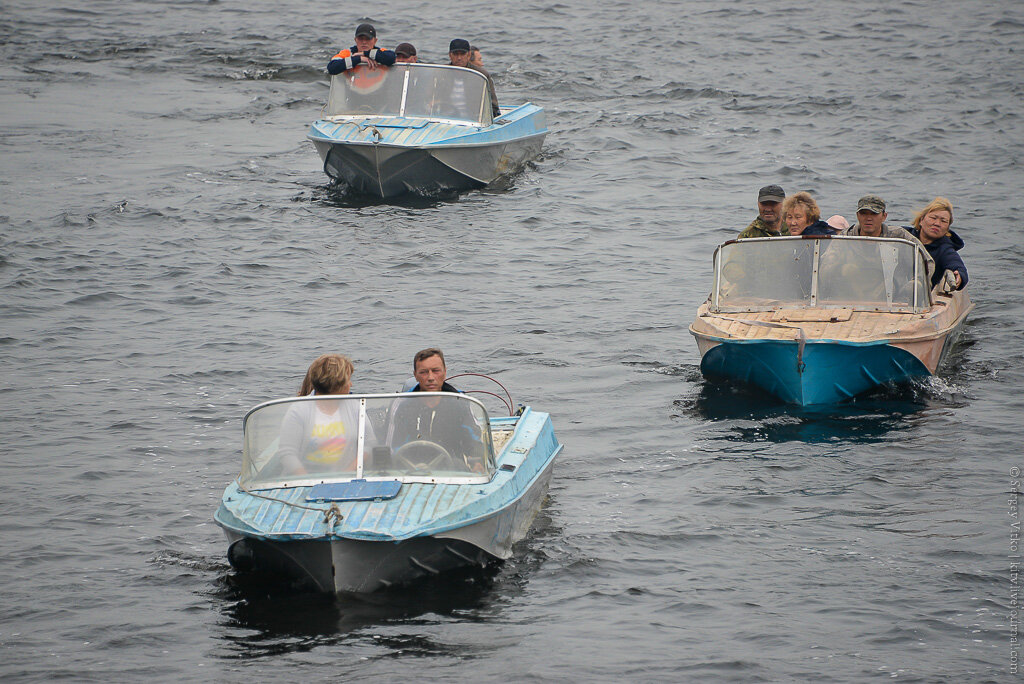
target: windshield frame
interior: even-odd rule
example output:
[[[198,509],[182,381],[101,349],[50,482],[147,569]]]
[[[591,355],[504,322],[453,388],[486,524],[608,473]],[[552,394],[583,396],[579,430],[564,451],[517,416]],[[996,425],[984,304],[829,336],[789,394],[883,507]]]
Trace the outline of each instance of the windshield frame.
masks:
[[[490,416],[481,401],[463,393],[441,392],[402,392],[383,394],[315,395],[291,397],[264,402],[247,411],[242,421],[243,433],[242,467],[236,480],[243,490],[280,489],[311,486],[325,482],[376,481],[399,481],[405,483],[451,484],[483,484],[491,481],[498,472],[494,450]],[[367,407],[369,402],[375,403],[377,408],[387,402],[396,410],[395,402],[425,399],[436,396],[447,402],[470,402],[472,412],[482,420],[480,438],[484,472],[475,472],[462,475],[375,474],[367,466],[365,453],[368,419]],[[331,474],[290,475],[259,477],[260,471],[275,459],[280,461],[278,441],[281,435],[280,427],[276,430],[277,438],[270,440],[252,437],[250,428],[254,429],[253,417],[267,408],[284,404],[291,406],[306,402],[337,400],[341,402],[358,402],[358,433],[355,457],[356,465],[354,472]],[[249,453],[252,443],[263,448],[256,454]],[[280,425],[285,411],[276,414],[276,424]],[[266,454],[273,447],[274,453]]]
[[[713,257],[713,286],[708,301],[708,310],[712,313],[730,313],[768,311],[780,309],[848,309],[864,311],[899,313],[923,313],[932,306],[930,281],[927,271],[927,253],[923,245],[912,239],[841,235],[817,236],[788,236],[736,239],[723,243],[716,248]],[[855,254],[852,248],[847,252],[842,251],[844,241],[873,242],[879,244],[906,245],[914,250],[912,275],[906,282],[913,287],[912,299],[905,303],[893,302],[893,293],[887,284],[885,300],[873,299],[835,301],[822,297],[820,275],[822,268],[822,260],[833,245],[840,251],[833,253],[842,256]],[[797,246],[805,245],[807,241],[814,241],[809,250],[812,257],[809,278],[809,292],[800,298],[770,300],[765,305],[730,303],[727,295],[722,295],[723,284],[730,280],[723,271],[727,266],[725,257],[736,253],[732,250],[748,250],[747,254],[756,253],[758,243],[769,243],[774,248],[788,243]],[[761,248],[762,253],[768,256],[768,250]]]
[[[321,111],[321,119],[335,123],[339,123],[377,118],[404,118],[464,126],[488,127],[493,124],[493,114],[490,101],[490,93],[486,76],[473,69],[451,65],[444,65],[413,63],[397,63],[390,67],[380,66],[376,69],[384,69],[387,75],[396,70],[403,71],[401,87],[401,99],[396,113],[331,113],[331,107],[337,95],[339,100],[345,99],[335,91],[341,90],[349,91],[351,87],[350,75],[369,69],[364,65],[359,65],[353,69],[332,76],[328,99]],[[477,83],[482,88],[479,105],[472,118],[438,116],[410,110],[410,86],[415,70],[454,70],[474,75],[464,77],[480,79]]]

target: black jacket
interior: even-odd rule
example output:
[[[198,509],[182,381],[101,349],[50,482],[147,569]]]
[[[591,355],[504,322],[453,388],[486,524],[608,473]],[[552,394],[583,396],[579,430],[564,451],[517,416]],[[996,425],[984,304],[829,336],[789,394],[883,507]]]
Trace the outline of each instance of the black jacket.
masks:
[[[961,283],[958,289],[962,289],[968,283],[968,273],[965,265],[958,252],[966,244],[954,231],[950,230],[948,234],[926,245],[925,248],[935,261],[936,268],[932,278],[932,288],[942,280],[943,275],[946,270],[959,271],[961,278]],[[915,237],[920,238],[919,230],[911,227],[905,228],[912,233]]]
[[[481,431],[474,418],[467,403],[462,401],[442,401],[435,406],[431,406],[425,401],[411,401],[401,400],[391,417],[388,432],[388,441],[393,450],[409,442],[423,440],[439,443],[448,447],[454,447],[459,453],[452,456],[479,454],[482,447]],[[440,391],[461,394],[461,392],[446,382]],[[420,392],[418,383],[409,393]]]
[[[826,222],[820,219],[810,225],[802,231],[801,235],[816,236],[835,235],[838,231],[833,228]]]

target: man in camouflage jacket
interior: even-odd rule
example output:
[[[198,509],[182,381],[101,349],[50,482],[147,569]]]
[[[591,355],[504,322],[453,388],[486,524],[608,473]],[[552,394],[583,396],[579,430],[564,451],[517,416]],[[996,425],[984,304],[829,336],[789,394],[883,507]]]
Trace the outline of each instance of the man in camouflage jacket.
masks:
[[[790,234],[788,227],[781,219],[781,204],[785,197],[783,189],[778,185],[771,185],[760,188],[757,200],[759,215],[748,227],[739,234],[738,239],[761,237],[776,237],[782,235],[786,236]]]

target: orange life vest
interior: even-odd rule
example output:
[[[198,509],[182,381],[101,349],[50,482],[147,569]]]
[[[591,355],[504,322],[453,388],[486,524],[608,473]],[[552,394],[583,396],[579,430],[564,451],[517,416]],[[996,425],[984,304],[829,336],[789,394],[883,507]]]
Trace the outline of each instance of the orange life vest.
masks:
[[[360,63],[347,71],[342,72],[349,80],[353,89],[366,93],[374,92],[383,82],[387,75],[388,68],[381,65],[373,70]],[[344,59],[354,56],[350,49],[343,49],[331,59]],[[365,60],[366,56],[356,52]]]

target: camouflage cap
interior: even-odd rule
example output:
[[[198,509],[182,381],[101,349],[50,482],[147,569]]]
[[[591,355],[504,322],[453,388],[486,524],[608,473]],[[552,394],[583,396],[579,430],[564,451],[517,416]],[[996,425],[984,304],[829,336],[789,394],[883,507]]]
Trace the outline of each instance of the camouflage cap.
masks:
[[[879,214],[886,212],[886,204],[884,200],[876,195],[865,195],[858,200],[857,211],[868,211],[872,213]]]

